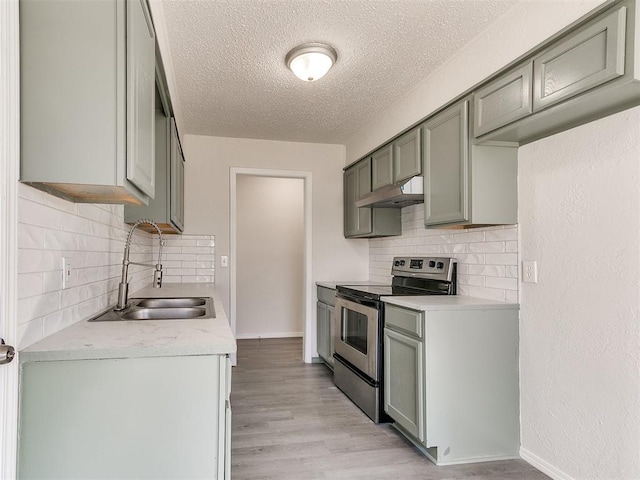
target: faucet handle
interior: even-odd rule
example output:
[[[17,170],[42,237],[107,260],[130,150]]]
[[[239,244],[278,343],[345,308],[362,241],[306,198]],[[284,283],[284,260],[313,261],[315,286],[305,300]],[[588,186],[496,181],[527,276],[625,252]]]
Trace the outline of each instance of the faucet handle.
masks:
[[[157,264],[154,272],[153,283],[153,288],[161,288],[162,286],[162,278],[163,274],[162,270],[162,266],[161,264]]]

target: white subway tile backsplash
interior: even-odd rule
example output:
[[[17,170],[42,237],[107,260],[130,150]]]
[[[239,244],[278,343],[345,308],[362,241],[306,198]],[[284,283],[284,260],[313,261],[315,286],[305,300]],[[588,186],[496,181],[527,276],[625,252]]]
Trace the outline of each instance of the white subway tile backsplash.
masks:
[[[20,299],[42,294],[44,292],[43,275],[42,273],[31,273],[27,274],[19,274],[17,280],[18,284],[18,298]]]
[[[518,259],[517,253],[494,253],[486,255],[486,264],[507,265],[517,265]]]
[[[203,283],[214,282],[215,266],[215,236],[182,234],[184,235],[174,235],[166,237],[166,244],[163,248],[163,281],[170,283],[185,283],[190,282]],[[154,252],[157,252],[154,245]]]
[[[18,224],[18,243],[22,248],[39,249],[44,249],[44,228],[36,226],[22,224]]]
[[[61,225],[61,216],[60,211],[42,204],[27,200],[19,201],[18,212],[19,218],[24,219],[24,222],[30,225],[48,228],[59,229]]]
[[[390,277],[390,269],[392,257],[413,254],[428,256],[432,255],[451,256],[458,260],[458,294],[505,301],[518,302],[518,226],[506,226],[475,228],[463,231],[431,228],[424,228],[424,204],[402,208],[402,236],[369,240],[369,263],[370,279],[376,281],[388,281]],[[410,251],[415,247],[415,252]]]

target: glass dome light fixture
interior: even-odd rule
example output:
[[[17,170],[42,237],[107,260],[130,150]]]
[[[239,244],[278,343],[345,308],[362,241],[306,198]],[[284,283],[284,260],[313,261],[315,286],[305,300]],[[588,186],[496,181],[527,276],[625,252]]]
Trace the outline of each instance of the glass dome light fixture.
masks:
[[[337,59],[337,53],[335,49],[328,45],[320,43],[307,43],[298,46],[291,50],[285,57],[285,62],[288,68],[300,79],[308,82],[312,82],[321,78],[326,74],[335,63]]]

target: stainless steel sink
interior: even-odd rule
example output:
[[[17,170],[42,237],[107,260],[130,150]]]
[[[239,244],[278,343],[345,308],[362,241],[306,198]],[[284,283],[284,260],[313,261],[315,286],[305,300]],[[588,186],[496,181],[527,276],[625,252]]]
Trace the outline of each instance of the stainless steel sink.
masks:
[[[149,320],[172,319],[186,319],[202,317],[206,315],[206,311],[205,308],[193,307],[171,307],[169,308],[134,308],[122,314],[122,319],[127,320]]]
[[[211,298],[203,297],[188,297],[184,298],[133,298],[125,310],[117,311],[112,308],[89,320],[90,322],[138,320],[170,320],[208,318],[215,318],[215,312]]]
[[[203,306],[207,303],[205,298],[191,297],[189,298],[156,298],[134,299],[132,300],[137,301],[136,306],[142,308],[161,308],[184,307],[192,307]]]

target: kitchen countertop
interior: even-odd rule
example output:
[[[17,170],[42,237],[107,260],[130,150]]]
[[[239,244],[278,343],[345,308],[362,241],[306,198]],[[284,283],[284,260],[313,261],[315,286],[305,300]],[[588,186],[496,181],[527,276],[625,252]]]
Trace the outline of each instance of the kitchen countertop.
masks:
[[[129,298],[150,297],[156,298],[169,297],[212,297],[216,318],[207,318],[171,320],[143,320],[100,322],[89,322],[85,320],[72,325],[20,351],[19,356],[21,362],[34,361],[74,360],[168,356],[204,355],[235,353],[236,343],[223,307],[213,284],[184,283],[186,284],[165,284],[160,290],[149,287],[130,294]]]
[[[382,300],[386,303],[416,310],[427,311],[450,310],[460,310],[483,309],[487,310],[494,309],[519,309],[519,304],[458,295],[436,295],[434,296],[391,296],[382,297]]]

